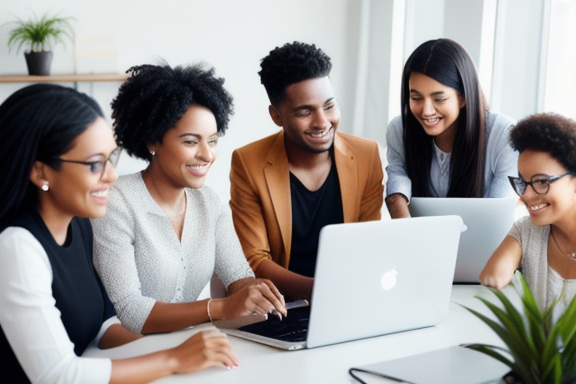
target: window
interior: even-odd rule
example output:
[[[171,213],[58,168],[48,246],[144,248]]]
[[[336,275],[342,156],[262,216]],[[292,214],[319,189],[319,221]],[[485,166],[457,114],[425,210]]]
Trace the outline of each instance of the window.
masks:
[[[571,118],[576,119],[576,22],[576,0],[552,0],[550,12],[550,28],[549,33],[545,91],[544,102],[544,112],[555,112]]]

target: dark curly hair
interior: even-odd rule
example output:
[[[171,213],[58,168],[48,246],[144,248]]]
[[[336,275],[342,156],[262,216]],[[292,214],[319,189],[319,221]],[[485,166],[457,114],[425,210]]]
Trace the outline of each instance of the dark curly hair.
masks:
[[[118,94],[111,104],[112,108],[113,127],[117,136],[117,144],[126,150],[129,154],[145,160],[152,160],[147,145],[158,142],[162,142],[165,133],[175,125],[192,104],[197,104],[209,109],[215,116],[219,136],[223,136],[228,126],[230,117],[233,113],[233,98],[223,86],[224,79],[216,77],[214,68],[201,64],[171,68],[168,64],[163,63],[159,65],[143,65],[131,67],[127,72],[131,75],[121,86]]]
[[[261,70],[259,73],[261,81],[265,88],[272,105],[276,106],[284,100],[286,88],[292,84],[305,80],[324,77],[329,75],[332,65],[330,57],[313,44],[308,44],[300,42],[294,42],[288,43],[281,47],[277,47],[269,53],[270,54],[261,60]]]
[[[539,113],[528,117],[520,121],[511,129],[509,137],[511,146],[520,153],[526,150],[545,152],[558,161],[570,172],[576,173],[576,121],[555,113]]]

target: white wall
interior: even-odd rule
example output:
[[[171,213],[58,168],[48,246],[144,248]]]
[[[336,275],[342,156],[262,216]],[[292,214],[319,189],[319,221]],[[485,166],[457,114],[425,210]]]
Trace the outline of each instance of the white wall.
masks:
[[[58,12],[76,19],[73,23],[78,39],[109,39],[108,48],[117,51],[117,57],[106,59],[106,67],[113,66],[120,73],[134,65],[156,62],[161,57],[173,66],[203,60],[215,66],[217,74],[226,79],[225,85],[235,98],[235,114],[232,118],[229,131],[220,141],[218,151],[219,157],[209,175],[207,184],[215,188],[225,201],[229,198],[229,168],[232,149],[278,131],[267,113],[268,101],[258,76],[259,62],[272,48],[296,40],[317,44],[333,58],[332,82],[342,111],[343,121],[340,128],[344,131],[351,131],[347,123],[351,118],[354,85],[355,57],[349,53],[357,44],[357,2],[352,0],[83,0],[2,0],[0,7],[0,74],[26,74],[26,68],[23,53],[8,52],[6,43],[9,27],[3,24],[17,17],[28,18],[32,10],[39,15],[46,11]],[[118,84],[108,83],[79,84],[79,89],[92,94],[109,113],[109,105],[117,90]],[[55,50],[52,74],[72,73],[74,67],[73,48]],[[0,84],[0,102],[23,84]]]

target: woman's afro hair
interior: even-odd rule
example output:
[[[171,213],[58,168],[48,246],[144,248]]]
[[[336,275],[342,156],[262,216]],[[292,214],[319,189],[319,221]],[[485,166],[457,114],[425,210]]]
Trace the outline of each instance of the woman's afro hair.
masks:
[[[126,150],[129,154],[145,160],[150,160],[151,156],[148,150],[148,145],[157,142],[162,142],[165,133],[175,125],[192,104],[198,104],[208,109],[214,114],[217,125],[218,135],[223,136],[228,126],[230,117],[233,113],[233,99],[223,86],[224,79],[216,77],[214,68],[201,64],[197,64],[189,66],[180,66],[173,68],[166,64],[159,65],[145,65],[135,66],[126,71],[131,75],[121,86],[118,94],[111,104],[113,123],[118,145]]]
[[[526,150],[531,150],[545,152],[557,160],[570,172],[576,173],[576,121],[555,113],[540,113],[528,117],[518,122],[512,129],[510,133],[510,140],[512,147],[520,153]]]

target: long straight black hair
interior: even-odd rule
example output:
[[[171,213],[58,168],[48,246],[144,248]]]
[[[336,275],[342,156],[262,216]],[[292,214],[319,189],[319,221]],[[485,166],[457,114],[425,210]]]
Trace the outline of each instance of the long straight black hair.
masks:
[[[71,149],[76,138],[81,134],[99,117],[103,116],[102,110],[93,99],[70,88],[52,84],[35,84],[23,88],[14,93],[0,105],[0,181],[0,231],[9,225],[26,200],[37,201],[38,189],[29,179],[34,162],[38,160],[55,169],[59,169],[60,164],[56,159]]]
[[[450,182],[447,197],[482,197],[484,192],[484,169],[486,129],[485,124],[487,106],[482,92],[473,60],[465,49],[457,42],[447,39],[429,40],[421,45],[411,54],[405,65],[402,78],[401,104],[406,171],[411,180],[413,196],[430,197],[430,171],[433,153],[433,137],[426,134],[422,127],[410,110],[410,94],[409,85],[410,75],[414,72],[418,72],[454,89],[465,98],[465,106],[460,109],[450,163]]]

